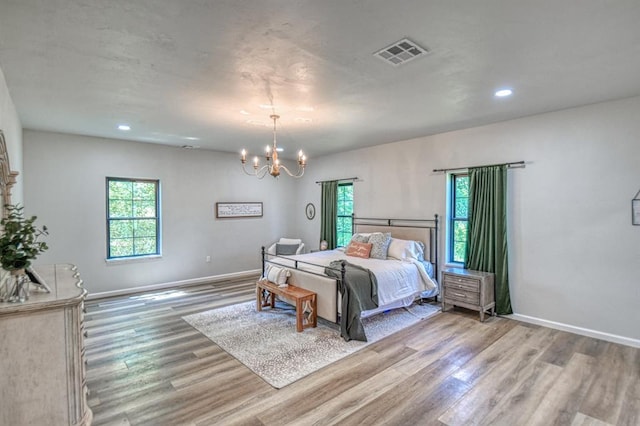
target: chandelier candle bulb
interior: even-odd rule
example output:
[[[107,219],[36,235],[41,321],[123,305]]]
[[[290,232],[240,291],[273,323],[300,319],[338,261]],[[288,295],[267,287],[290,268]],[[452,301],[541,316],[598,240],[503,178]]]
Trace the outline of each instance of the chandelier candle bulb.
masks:
[[[254,163],[254,168],[258,169],[257,168],[259,164],[259,158],[256,156],[255,156],[253,161]]]
[[[245,163],[246,161],[246,156],[247,152],[244,148],[241,153],[241,159],[242,163]]]

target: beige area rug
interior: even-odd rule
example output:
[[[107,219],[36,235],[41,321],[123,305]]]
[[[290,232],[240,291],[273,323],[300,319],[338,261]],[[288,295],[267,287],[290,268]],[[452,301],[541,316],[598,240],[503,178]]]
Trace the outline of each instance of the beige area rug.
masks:
[[[318,324],[317,328],[308,328],[299,333],[295,331],[295,308],[279,302],[275,310],[256,311],[255,302],[248,302],[182,317],[191,325],[274,387],[281,388],[368,345],[433,315],[440,312],[440,307],[428,304],[419,305],[415,304],[407,308],[393,310],[363,320],[368,342],[352,341],[346,342],[340,337],[339,326],[322,320]]]

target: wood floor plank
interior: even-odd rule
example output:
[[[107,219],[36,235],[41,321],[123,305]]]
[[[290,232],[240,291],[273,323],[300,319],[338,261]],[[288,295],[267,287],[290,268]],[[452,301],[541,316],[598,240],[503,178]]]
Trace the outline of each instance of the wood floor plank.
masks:
[[[636,363],[638,359],[636,349],[612,343],[609,343],[607,349],[599,359],[595,366],[593,380],[579,411],[588,416],[612,424],[617,424],[618,418],[627,417],[636,417],[622,412],[625,398],[634,384],[638,367]]]
[[[562,369],[556,365],[543,362],[537,361],[533,363],[533,368],[529,374],[523,376],[521,381],[517,382],[505,399],[504,398],[493,408],[489,412],[486,417],[482,420],[482,424],[510,426],[524,424],[538,409],[540,403],[557,379]],[[546,425],[549,423],[542,423]]]
[[[609,423],[604,422],[585,415],[581,413],[578,413],[570,425],[571,426],[613,426]]]
[[[86,301],[86,324],[87,383],[91,392],[89,403],[94,413],[94,426],[107,425],[260,425],[400,425],[509,424],[619,425],[637,426],[640,415],[640,350],[502,318],[490,317],[483,323],[478,321],[477,313],[459,308],[431,317],[355,353],[281,389],[275,389],[185,322],[182,316],[255,299],[255,280],[247,278],[132,295]]]
[[[348,416],[360,409],[360,407],[369,403],[396,386],[398,382],[406,378],[403,374],[391,369],[387,369],[374,376],[367,380],[363,381],[349,390],[342,398],[333,398],[301,415],[287,424],[292,425],[327,425],[340,423]]]
[[[526,424],[531,426],[540,425],[564,425],[572,423],[585,396],[594,378],[592,372],[596,365],[597,361],[594,357],[575,352],[552,386],[540,402],[536,410]]]
[[[484,420],[498,404],[510,397],[519,384],[523,382],[533,375],[535,371],[536,361],[541,355],[541,350],[525,345],[521,345],[517,347],[501,347],[510,352],[509,356],[504,358],[499,368],[485,369],[482,374],[467,375],[463,368],[453,375],[471,380],[468,386],[472,386],[471,390],[461,399],[447,409],[439,419],[442,423],[451,426],[457,425],[486,424]],[[477,371],[473,367],[471,371]]]

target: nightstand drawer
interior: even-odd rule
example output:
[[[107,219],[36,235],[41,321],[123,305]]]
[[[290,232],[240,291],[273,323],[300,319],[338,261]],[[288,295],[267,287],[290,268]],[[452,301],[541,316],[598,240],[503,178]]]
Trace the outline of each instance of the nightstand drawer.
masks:
[[[480,291],[480,283],[478,279],[469,278],[449,275],[445,274],[444,277],[444,286],[457,289],[469,291],[478,292]]]
[[[471,304],[478,305],[480,301],[480,296],[479,292],[467,291],[455,289],[450,288],[445,286],[444,292],[444,296],[446,299],[450,299]]]
[[[478,293],[480,292],[480,283],[476,280],[469,280],[462,278],[457,278],[445,277],[444,282],[444,287],[447,288],[456,289],[466,291],[472,291]]]

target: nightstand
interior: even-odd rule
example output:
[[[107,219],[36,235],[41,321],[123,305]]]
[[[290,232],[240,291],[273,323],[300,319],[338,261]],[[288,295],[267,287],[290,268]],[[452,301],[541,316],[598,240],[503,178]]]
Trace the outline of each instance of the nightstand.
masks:
[[[480,321],[484,321],[485,311],[490,310],[491,315],[495,315],[494,275],[493,273],[457,268],[447,268],[442,273],[442,283],[443,287],[442,298],[442,310],[446,311],[449,306],[458,306],[479,311]]]

